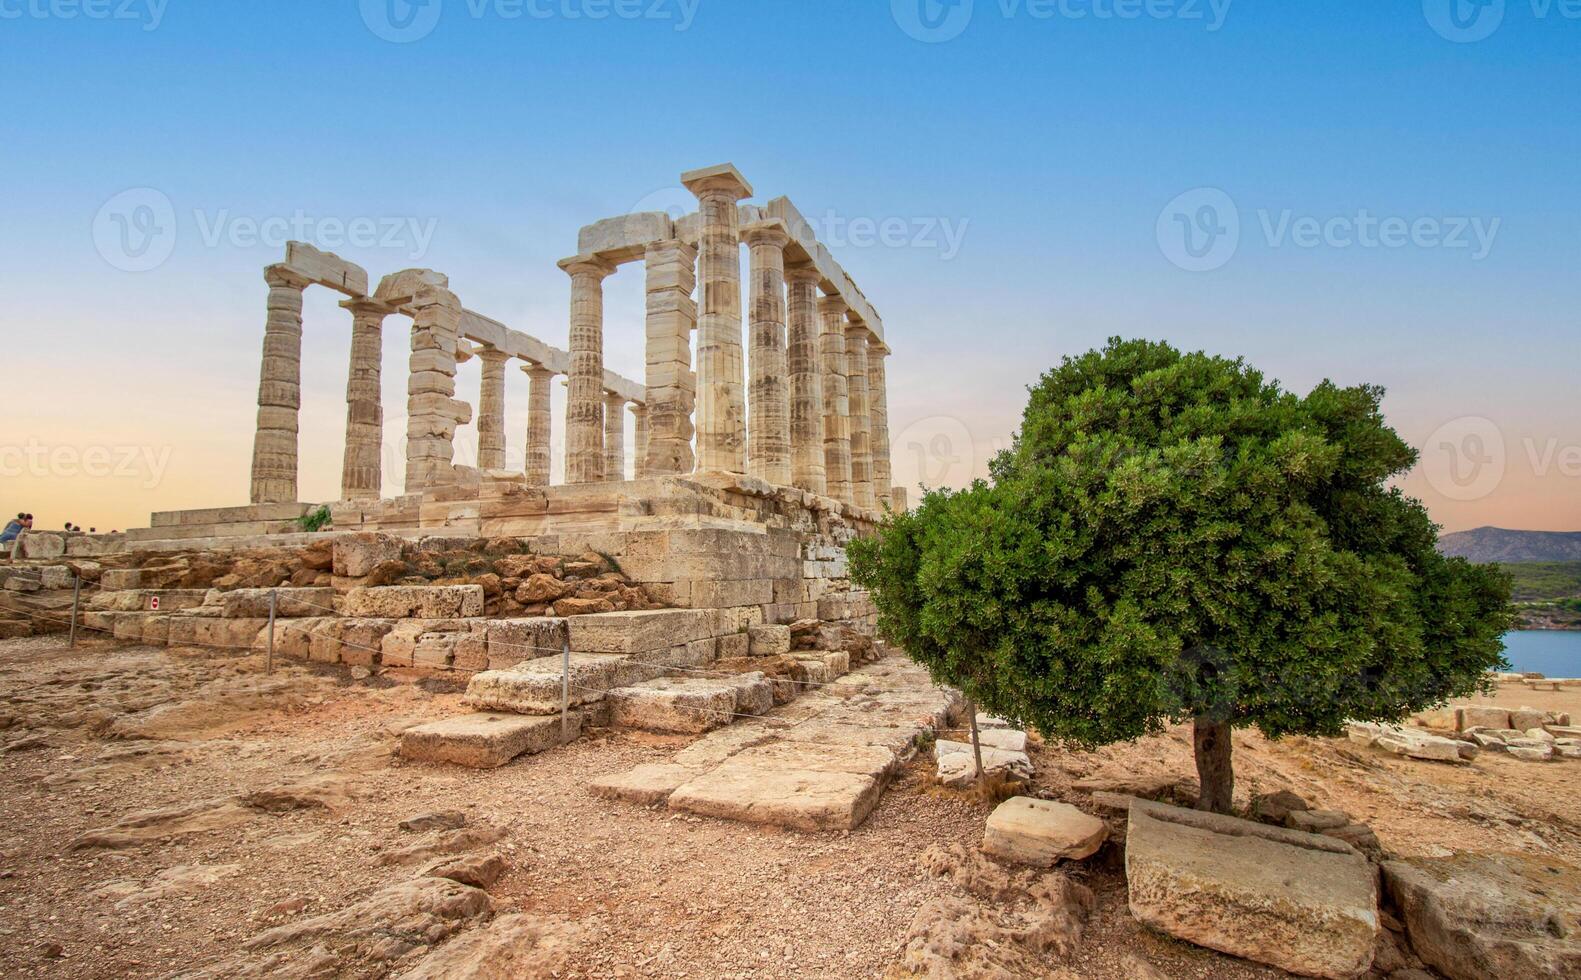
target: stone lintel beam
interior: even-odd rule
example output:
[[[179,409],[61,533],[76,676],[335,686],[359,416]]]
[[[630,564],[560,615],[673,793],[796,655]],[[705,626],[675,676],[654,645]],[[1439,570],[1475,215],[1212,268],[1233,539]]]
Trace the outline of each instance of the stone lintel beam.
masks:
[[[366,296],[369,290],[369,276],[365,270],[333,253],[322,251],[307,243],[291,241],[287,243],[284,265],[297,275],[309,281],[343,293],[353,298]]]

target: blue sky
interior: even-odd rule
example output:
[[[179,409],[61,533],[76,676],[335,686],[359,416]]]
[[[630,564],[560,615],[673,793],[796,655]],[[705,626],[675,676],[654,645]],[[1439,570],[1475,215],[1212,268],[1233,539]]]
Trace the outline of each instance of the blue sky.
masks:
[[[811,217],[900,228],[887,244],[840,232],[830,246],[882,313],[890,341],[891,425],[902,479],[960,483],[1014,432],[1027,385],[1058,359],[1123,333],[1242,355],[1300,390],[1323,378],[1386,385],[1391,420],[1436,463],[1404,481],[1446,525],[1581,528],[1581,409],[1573,385],[1581,338],[1580,21],[1542,0],[1464,7],[1458,34],[1438,2],[1300,4],[1195,0],[927,3],[950,40],[915,40],[918,0],[747,2],[740,0],[431,0],[428,8],[393,7],[427,34],[392,44],[389,1],[0,0],[1,212],[0,329],[22,352],[0,398],[0,446],[141,448],[164,465],[90,482],[52,465],[6,469],[20,494],[76,508],[59,518],[128,525],[153,508],[226,505],[244,500],[264,296],[260,269],[281,252],[248,236],[248,222],[305,216],[314,234],[360,218],[392,231],[387,243],[334,248],[378,276],[413,265],[443,270],[466,305],[564,347],[568,282],[553,262],[573,252],[579,225],[675,195],[680,171],[730,159],[756,184],[759,202],[786,193]],[[328,498],[337,487],[349,319],[322,292],[310,293],[304,351],[303,495]],[[127,271],[103,257],[103,208],[129,189],[151,188],[171,204],[170,256],[147,271]],[[1180,268],[1174,205],[1191,222],[1205,188],[1232,206],[1240,244],[1203,272]],[[608,286],[609,366],[640,378],[641,271],[628,266]],[[387,332],[387,419],[400,429],[404,328]],[[1396,248],[1355,241],[1367,218],[1425,230]],[[507,405],[525,406],[526,378],[512,378]],[[1472,480],[1478,451],[1501,478]],[[1333,231],[1300,245],[1299,222]],[[512,416],[507,434],[516,447],[526,420]]]

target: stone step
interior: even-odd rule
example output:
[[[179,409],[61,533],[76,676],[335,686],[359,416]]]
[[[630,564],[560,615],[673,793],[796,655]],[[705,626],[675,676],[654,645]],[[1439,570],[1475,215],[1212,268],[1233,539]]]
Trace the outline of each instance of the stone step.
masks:
[[[608,696],[611,726],[669,733],[700,733],[729,724],[741,715],[762,715],[774,705],[774,687],[760,672],[720,678],[704,677],[661,678],[639,684],[610,690]]]
[[[160,612],[169,613],[179,610],[196,608],[202,605],[207,595],[207,590],[197,589],[132,589],[104,590],[83,598],[83,608],[93,611],[114,612],[128,612],[151,611],[151,600],[157,598]]]
[[[351,589],[345,596],[343,613],[348,616],[375,618],[416,618],[431,619],[480,617],[484,608],[484,593],[481,585],[460,585],[456,586],[384,586]]]
[[[561,706],[563,665],[561,656],[548,656],[520,663],[509,669],[485,671],[472,676],[464,701],[470,706],[482,710],[506,711],[532,715],[558,714]],[[627,656],[608,654],[572,654],[570,658],[569,704],[574,707],[603,700],[606,692],[624,682],[626,671],[657,671],[654,667],[640,663]]]
[[[406,729],[401,735],[400,754],[405,758],[417,761],[446,763],[476,768],[497,768],[524,754],[536,754],[579,737],[583,716],[578,712],[569,712],[563,726],[560,717],[522,715],[505,713],[482,712],[452,717]]]
[[[656,610],[598,613],[576,616],[568,620],[571,648],[574,652],[596,653],[639,654],[668,649],[715,636],[716,618],[713,611],[704,609],[661,609]]]

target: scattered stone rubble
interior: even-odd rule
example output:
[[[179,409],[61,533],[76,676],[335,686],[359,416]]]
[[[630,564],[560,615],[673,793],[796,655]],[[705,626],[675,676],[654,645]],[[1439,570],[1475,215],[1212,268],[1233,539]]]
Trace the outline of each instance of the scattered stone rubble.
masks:
[[[1027,733],[1013,728],[1005,720],[979,713],[976,722],[979,732],[978,740],[984,769],[988,774],[1010,782],[1029,782],[1034,775],[1035,768],[1027,749]],[[936,775],[941,784],[953,788],[964,788],[977,782],[977,755],[970,741],[940,738],[935,743]]]
[[[1352,722],[1346,727],[1351,741],[1417,759],[1455,763],[1475,759],[1479,751],[1501,752],[1521,761],[1536,762],[1581,758],[1581,728],[1570,726],[1570,715],[1523,707],[1514,709],[1472,704],[1417,717],[1416,722],[1424,727]]]

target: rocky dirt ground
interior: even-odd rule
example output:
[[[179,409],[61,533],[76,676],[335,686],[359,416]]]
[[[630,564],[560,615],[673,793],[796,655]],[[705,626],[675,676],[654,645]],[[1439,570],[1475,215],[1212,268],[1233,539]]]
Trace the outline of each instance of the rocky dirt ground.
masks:
[[[258,658],[216,658],[199,652],[86,644],[73,652],[54,636],[0,643],[0,958],[9,977],[285,976],[898,977],[905,963],[969,962],[972,976],[1248,978],[1283,975],[1144,931],[1129,917],[1115,848],[1064,874],[1008,873],[973,856],[990,804],[934,785],[926,755],[904,771],[860,830],[812,837],[598,800],[584,788],[590,777],[666,758],[689,739],[602,732],[487,773],[406,763],[392,754],[401,727],[459,711],[459,685],[285,665],[266,678]],[[1371,823],[1385,847],[1402,854],[1437,854],[1447,849],[1514,850],[1581,864],[1581,827],[1574,804],[1581,764],[1529,764],[1486,754],[1464,768],[1405,760],[1337,741],[1292,739],[1276,744],[1241,734],[1236,745],[1240,795],[1283,788]],[[1087,789],[1163,792],[1191,772],[1189,735],[1174,733],[1085,754],[1036,747],[1037,792],[1082,803]],[[1581,695],[1510,695],[1522,703],[1581,713]]]

